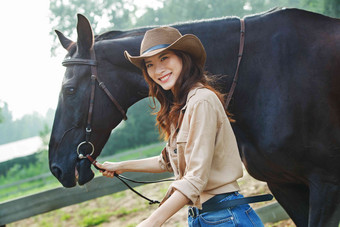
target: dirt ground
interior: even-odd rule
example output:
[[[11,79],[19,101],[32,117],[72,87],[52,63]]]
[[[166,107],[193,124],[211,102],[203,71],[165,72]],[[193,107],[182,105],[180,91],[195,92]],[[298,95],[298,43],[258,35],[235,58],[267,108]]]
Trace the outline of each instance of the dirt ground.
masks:
[[[130,227],[135,226],[150,215],[157,207],[157,205],[150,205],[133,193],[129,191],[126,191],[106,196],[82,203],[63,208],[58,210],[36,216],[7,225],[16,227],[31,226],[43,226],[47,227],[64,226],[91,226],[114,227]],[[253,179],[245,170],[244,176],[239,182],[241,189],[241,193],[247,196],[266,193],[271,193],[265,183]],[[170,183],[164,183],[152,184],[141,186],[136,189],[150,198],[161,200],[162,196],[166,193],[167,188]],[[187,208],[185,207],[166,222],[163,227],[182,227],[187,226]],[[276,223],[266,223],[265,227],[295,227],[294,223],[289,219]],[[262,206],[267,203],[263,203],[250,204],[254,208]]]

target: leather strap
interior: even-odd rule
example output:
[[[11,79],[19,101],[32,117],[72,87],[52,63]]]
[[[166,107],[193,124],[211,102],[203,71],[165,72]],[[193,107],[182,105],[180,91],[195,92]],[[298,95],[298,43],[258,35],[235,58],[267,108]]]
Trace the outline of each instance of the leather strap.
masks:
[[[199,210],[200,213],[210,212],[212,211],[225,209],[227,208],[245,204],[260,202],[264,201],[268,201],[273,199],[273,195],[269,194],[265,194],[263,195],[253,196],[241,198],[240,199],[228,200],[221,202],[208,204],[206,205],[203,204],[202,210]]]
[[[244,46],[245,38],[245,24],[244,19],[240,19],[240,43],[238,57],[238,61],[236,70],[233,81],[232,85],[228,94],[225,106],[226,106],[226,109],[228,109],[229,104],[233,95],[235,88],[237,84],[239,68],[240,64],[242,59]]]
[[[265,194],[263,195],[246,197],[232,200],[227,200],[222,202],[218,202],[221,200],[227,196],[228,195],[222,194],[214,197],[211,199],[217,198],[213,201],[209,200],[210,202],[207,204],[203,203],[202,205],[202,209],[198,209],[193,207],[189,207],[189,215],[193,217],[194,218],[203,213],[216,211],[223,210],[228,208],[246,204],[259,202],[268,201],[273,199],[273,195],[269,194]]]
[[[150,205],[160,203],[158,200],[153,200],[143,195],[130,186],[127,182],[123,181],[126,180],[135,183],[147,184],[150,183],[156,183],[168,181],[173,181],[173,179],[169,179],[152,181],[137,181],[115,173],[114,174],[115,178],[116,177],[132,191],[149,202]],[[104,169],[102,169],[97,166],[97,161],[90,156],[92,155],[86,155],[87,159],[91,162],[96,169],[100,171],[107,171]]]
[[[74,58],[72,59],[67,59],[63,60],[62,64],[63,66],[74,65],[84,65],[97,66],[97,62],[96,60],[84,59]]]

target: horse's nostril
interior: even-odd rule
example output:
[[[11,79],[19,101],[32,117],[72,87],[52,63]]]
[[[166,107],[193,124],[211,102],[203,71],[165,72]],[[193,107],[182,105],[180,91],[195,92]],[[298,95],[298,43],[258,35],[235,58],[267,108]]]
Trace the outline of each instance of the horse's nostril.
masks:
[[[62,171],[61,170],[58,166],[54,165],[51,166],[51,171],[56,178],[60,179],[61,175],[62,175]]]

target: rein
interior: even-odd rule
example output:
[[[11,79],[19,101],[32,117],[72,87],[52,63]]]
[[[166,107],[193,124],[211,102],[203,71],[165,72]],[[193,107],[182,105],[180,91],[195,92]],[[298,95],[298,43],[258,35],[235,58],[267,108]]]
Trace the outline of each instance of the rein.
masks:
[[[231,100],[233,94],[236,86],[237,85],[239,68],[240,64],[242,59],[244,46],[245,38],[245,24],[244,19],[240,19],[240,43],[238,57],[238,61],[237,66],[234,77],[232,85],[228,94],[227,99],[225,105],[225,109],[227,110]]]
[[[95,168],[100,171],[105,171],[105,169],[101,169],[96,165],[97,161],[91,157],[94,153],[95,149],[94,144],[90,142],[90,138],[92,130],[91,124],[92,122],[93,109],[95,94],[96,80],[99,86],[105,93],[110,99],[122,115],[124,120],[127,120],[126,112],[124,110],[107,88],[104,83],[99,79],[97,69],[97,63],[94,49],[93,47],[90,49],[91,59],[83,59],[77,58],[65,59],[62,63],[63,66],[82,65],[87,65],[91,67],[91,92],[89,106],[88,116],[87,121],[87,125],[85,129],[86,136],[85,141],[81,142],[77,147],[78,159],[88,159]],[[150,183],[156,183],[168,181],[172,181],[172,179],[159,180],[155,181],[137,181],[118,174],[114,173],[115,178],[116,177],[131,190],[138,195],[143,198],[149,201],[149,204],[155,204],[160,202],[156,200],[152,200],[141,194],[132,188],[125,180],[135,183],[147,184]],[[83,155],[80,151],[80,147],[87,144],[91,146],[91,150],[90,154]]]
[[[138,192],[134,189],[126,182],[123,180],[126,180],[135,183],[145,184],[152,183],[156,183],[168,181],[174,181],[171,179],[160,180],[154,181],[137,181],[115,173],[114,174],[115,178],[116,177],[132,191],[149,202],[150,205],[154,204],[158,204],[161,203],[157,200],[152,200]],[[107,171],[104,169],[102,169],[97,166],[97,161],[90,156],[91,155],[86,155],[86,156],[96,169],[100,171]]]

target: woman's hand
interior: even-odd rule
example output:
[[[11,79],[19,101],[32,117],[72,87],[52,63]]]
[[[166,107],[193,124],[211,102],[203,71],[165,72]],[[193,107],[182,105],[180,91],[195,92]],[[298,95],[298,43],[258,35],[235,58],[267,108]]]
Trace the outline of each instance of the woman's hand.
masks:
[[[119,161],[118,163],[112,162],[104,162],[103,164],[97,163],[97,166],[102,169],[104,169],[107,171],[101,171],[101,172],[103,176],[113,178],[115,173],[120,174],[124,172],[124,171],[119,168]]]
[[[97,162],[97,166],[102,169],[105,169],[105,171],[101,171],[103,175],[104,176],[108,177],[113,178],[115,173],[120,174],[126,172],[143,172],[158,173],[165,172],[165,170],[160,167],[158,159],[158,155],[154,157],[137,160],[131,160],[119,162],[105,162],[101,164]]]

